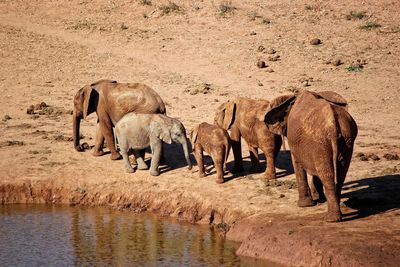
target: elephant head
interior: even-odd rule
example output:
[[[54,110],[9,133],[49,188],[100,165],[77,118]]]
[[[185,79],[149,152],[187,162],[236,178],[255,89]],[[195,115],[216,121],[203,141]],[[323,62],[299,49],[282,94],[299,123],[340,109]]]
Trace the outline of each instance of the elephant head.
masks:
[[[284,95],[278,97],[271,101],[270,106],[270,110],[266,114],[264,120],[268,127],[270,131],[276,134],[280,134],[286,136],[287,124],[287,119],[289,115],[291,109],[296,100],[298,95]],[[314,92],[309,92],[317,99],[324,99],[332,104],[340,106],[347,109],[347,101],[340,95],[332,91],[323,91],[318,93]]]
[[[268,128],[272,133],[286,136],[287,123],[287,119],[291,108],[295,101],[296,97],[295,95],[283,95],[285,96],[280,96],[271,101],[270,106],[270,110],[266,114],[264,120]]]
[[[99,94],[96,87],[103,83],[116,83],[116,81],[108,80],[101,80],[89,85],[84,86],[83,88],[79,89],[74,98],[73,121],[73,138],[74,146],[77,151],[84,151],[80,145],[80,140],[79,135],[80,129],[80,122],[82,118],[85,119],[91,113],[96,111],[97,106],[99,98]]]
[[[235,102],[231,101],[227,101],[218,107],[215,116],[214,120],[215,124],[221,127],[226,130],[230,129],[234,121],[235,112],[236,110],[236,106]]]
[[[177,119],[167,117],[165,125],[159,122],[153,122],[150,129],[151,133],[156,135],[159,139],[166,143],[170,144],[173,142],[181,144],[183,149],[185,158],[187,162],[189,170],[192,168],[192,164],[190,160],[189,153],[188,143],[186,135],[186,130],[182,123]]]

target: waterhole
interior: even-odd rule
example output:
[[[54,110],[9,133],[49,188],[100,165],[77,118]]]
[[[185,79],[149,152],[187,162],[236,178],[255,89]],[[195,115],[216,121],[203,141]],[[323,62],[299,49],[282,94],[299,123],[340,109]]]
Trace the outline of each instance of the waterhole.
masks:
[[[250,258],[240,257],[235,254],[238,244],[226,240],[207,226],[187,224],[150,215],[137,214],[126,211],[117,211],[104,208],[88,208],[64,206],[42,205],[24,205],[0,205],[0,252],[1,266],[270,266],[264,261]]]

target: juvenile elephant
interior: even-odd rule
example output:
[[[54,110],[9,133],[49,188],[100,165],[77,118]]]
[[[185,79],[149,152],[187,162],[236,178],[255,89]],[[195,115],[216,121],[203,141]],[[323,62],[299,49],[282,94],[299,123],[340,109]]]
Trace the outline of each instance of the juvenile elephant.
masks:
[[[73,123],[73,136],[74,146],[77,151],[83,151],[79,139],[80,122],[82,118],[84,119],[93,112],[96,112],[98,117],[98,125],[94,151],[94,156],[100,156],[104,154],[103,150],[104,138],[106,141],[111,153],[111,159],[115,160],[121,157],[115,146],[114,137],[112,128],[124,115],[130,112],[145,113],[158,113],[165,114],[165,104],[159,95],[152,89],[144,84],[136,83],[120,83],[110,80],[100,80],[92,84],[87,85],[80,89],[76,94],[74,98]]]
[[[190,170],[192,166],[189,156],[189,152],[185,129],[183,125],[179,120],[160,114],[147,114],[127,113],[116,125],[115,130],[118,141],[127,172],[132,173],[134,170],[129,162],[128,151],[131,147],[138,164],[138,169],[147,169],[147,166],[138,150],[146,148],[150,146],[152,153],[150,172],[152,176],[159,176],[159,171],[158,167],[161,154],[162,142],[165,142],[169,144],[173,141],[182,144],[186,161]]]
[[[258,153],[258,147],[265,153],[267,167],[265,173],[266,178],[271,179],[276,179],[275,168],[275,160],[282,144],[282,140],[280,135],[270,132],[264,121],[265,115],[269,109],[269,101],[263,100],[257,100],[246,98],[236,98],[235,100],[226,102],[219,106],[215,115],[215,123],[225,129],[230,131],[230,138],[235,162],[233,172],[239,172],[243,171],[242,155],[241,150],[241,136],[247,143],[249,148],[252,165],[251,171],[258,172],[261,170]]]
[[[198,164],[199,170],[199,176],[204,177],[203,151],[209,154],[212,158],[217,174],[217,183],[223,183],[224,169],[226,169],[226,162],[228,158],[230,149],[230,140],[228,132],[224,129],[216,125],[214,125],[203,122],[195,127],[191,132],[190,137],[195,157]]]
[[[358,131],[356,123],[347,111],[347,103],[345,99],[336,93],[328,91],[317,93],[305,91],[295,95],[280,96],[271,102],[271,110],[265,115],[265,121],[272,132],[286,135],[290,148],[296,177],[299,196],[298,203],[300,207],[311,206],[315,204],[307,181],[307,173],[313,176],[313,183],[319,195],[321,201],[325,201],[325,194],[328,204],[327,222],[336,222],[341,220],[340,201],[341,191],[350,163],[355,139]]]

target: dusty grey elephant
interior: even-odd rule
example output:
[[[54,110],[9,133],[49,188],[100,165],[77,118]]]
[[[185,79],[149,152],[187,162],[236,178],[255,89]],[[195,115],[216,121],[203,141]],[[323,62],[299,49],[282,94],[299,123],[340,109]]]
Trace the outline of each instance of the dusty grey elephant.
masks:
[[[269,179],[276,179],[275,162],[282,143],[282,138],[278,135],[270,132],[264,121],[265,115],[269,109],[269,101],[265,100],[258,100],[240,97],[232,101],[227,101],[219,106],[215,114],[215,123],[226,130],[230,130],[230,138],[235,162],[233,172],[239,172],[243,171],[241,146],[241,137],[243,137],[249,148],[252,166],[250,171],[259,172],[261,169],[259,161],[258,147],[264,152],[266,160],[267,166],[265,173],[265,177]]]
[[[130,112],[147,113],[158,113],[165,114],[165,104],[159,95],[152,89],[144,84],[136,83],[120,83],[110,80],[100,80],[78,90],[74,98],[73,123],[73,136],[74,146],[77,151],[83,151],[79,140],[80,122],[82,118],[84,119],[91,113],[96,112],[98,117],[98,124],[97,133],[93,155],[100,156],[104,154],[103,150],[104,138],[106,141],[111,153],[111,159],[115,160],[121,157],[115,147],[114,136],[112,128],[124,115]]]
[[[287,95],[278,97],[271,102],[271,110],[265,115],[265,121],[272,132],[286,135],[291,150],[292,160],[295,171],[299,196],[298,203],[300,207],[313,206],[315,202],[312,197],[307,180],[307,173],[313,176],[313,183],[319,195],[319,200],[324,201],[326,196],[328,204],[327,222],[336,222],[341,220],[340,201],[341,191],[351,160],[354,142],[358,131],[356,123],[347,110],[347,103],[345,99],[336,93],[329,91],[317,93],[304,91],[296,95]]]
[[[132,173],[134,170],[131,165],[128,156],[128,150],[132,148],[138,164],[138,169],[146,169],[148,168],[138,150],[146,148],[150,146],[152,153],[150,172],[151,175],[155,176],[159,176],[159,163],[161,154],[162,142],[170,144],[172,141],[182,144],[185,157],[190,170],[192,166],[189,156],[189,151],[185,128],[181,122],[177,119],[160,114],[147,114],[127,113],[116,125],[115,130],[120,149],[125,165],[127,172]]]

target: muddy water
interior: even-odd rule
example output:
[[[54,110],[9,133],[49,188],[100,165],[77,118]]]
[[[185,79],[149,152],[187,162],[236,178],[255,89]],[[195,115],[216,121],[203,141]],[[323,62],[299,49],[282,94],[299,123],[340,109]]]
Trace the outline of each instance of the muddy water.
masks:
[[[129,212],[120,212],[102,208],[81,208],[65,206],[37,205],[0,205],[0,252],[1,266],[143,266],[246,266],[266,266],[265,261],[239,257],[234,254],[238,245],[224,240],[206,226],[195,226],[188,224],[184,224],[168,219],[162,219],[149,215],[140,215]]]

